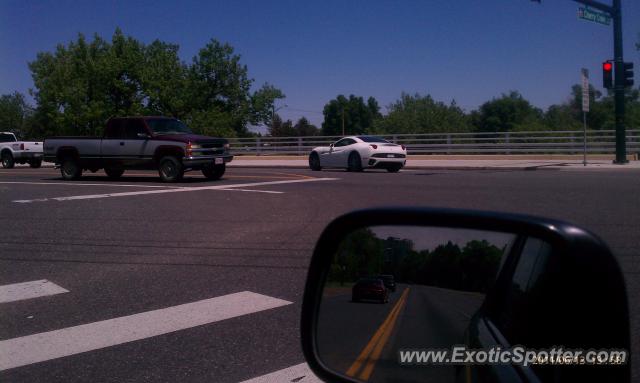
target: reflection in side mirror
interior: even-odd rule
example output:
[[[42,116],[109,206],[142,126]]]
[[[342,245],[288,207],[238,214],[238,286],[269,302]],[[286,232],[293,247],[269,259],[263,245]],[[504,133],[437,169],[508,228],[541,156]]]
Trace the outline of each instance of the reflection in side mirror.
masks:
[[[517,237],[512,234],[457,229],[404,226],[378,226],[360,229],[346,236],[340,244],[331,264],[323,290],[319,311],[317,334],[318,354],[324,365],[360,381],[388,381],[396,379],[399,372],[403,372],[402,381],[410,382],[454,380],[456,371],[454,366],[438,366],[428,370],[403,368],[398,362],[398,352],[426,348],[441,349],[464,343],[464,335],[484,301],[485,296],[492,286],[504,255]]]
[[[630,381],[630,353],[629,318],[625,284],[617,262],[605,244],[591,233],[567,223],[540,218],[493,213],[430,209],[372,209],[350,213],[335,220],[324,231],[315,249],[308,275],[302,310],[302,346],[309,365],[319,377],[332,382],[495,382],[534,381],[573,382]],[[550,358],[551,353],[569,350],[586,353],[595,349],[603,359],[598,363],[590,363],[584,359]],[[515,353],[533,352],[525,364]]]

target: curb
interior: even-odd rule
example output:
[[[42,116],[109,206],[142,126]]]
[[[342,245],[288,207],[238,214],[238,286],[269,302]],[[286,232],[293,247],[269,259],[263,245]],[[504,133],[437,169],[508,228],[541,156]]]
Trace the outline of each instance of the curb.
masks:
[[[563,164],[554,164],[552,165],[528,166],[406,166],[402,169],[413,170],[494,170],[498,169],[503,170],[536,170],[548,168],[544,170],[559,170],[550,166],[560,166]],[[308,166],[296,165],[227,165],[231,168],[242,168],[265,169],[308,169]]]

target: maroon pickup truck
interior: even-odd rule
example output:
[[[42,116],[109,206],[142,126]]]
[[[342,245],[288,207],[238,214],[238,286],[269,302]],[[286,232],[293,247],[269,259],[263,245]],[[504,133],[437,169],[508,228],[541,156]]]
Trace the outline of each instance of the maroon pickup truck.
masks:
[[[208,179],[217,180],[224,174],[227,162],[232,161],[233,157],[229,152],[229,145],[226,139],[196,135],[182,122],[173,118],[144,116],[146,117],[133,117],[113,118],[108,121],[103,137],[55,137],[44,139],[44,161],[53,162],[60,167],[63,179],[78,179],[84,170],[95,172],[101,169],[111,178],[118,178],[128,169],[157,169],[163,182],[175,182],[182,179],[184,172],[192,170],[200,170]]]

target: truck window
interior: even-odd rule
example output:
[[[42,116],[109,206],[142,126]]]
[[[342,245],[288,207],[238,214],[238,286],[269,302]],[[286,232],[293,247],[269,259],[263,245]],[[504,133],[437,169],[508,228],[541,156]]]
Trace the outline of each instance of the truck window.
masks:
[[[0,142],[15,142],[17,141],[14,135],[13,134],[5,133],[0,133]]]
[[[141,119],[131,119],[127,121],[125,132],[126,139],[139,139],[138,133],[142,133],[147,134],[147,130],[144,123]]]
[[[110,139],[125,139],[125,126],[126,120],[122,119],[114,119],[110,120],[107,126],[105,134],[105,138]]]

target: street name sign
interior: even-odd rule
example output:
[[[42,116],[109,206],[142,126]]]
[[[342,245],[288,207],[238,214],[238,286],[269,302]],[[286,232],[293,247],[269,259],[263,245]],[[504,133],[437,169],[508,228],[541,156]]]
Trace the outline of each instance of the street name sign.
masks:
[[[578,10],[578,18],[598,23],[605,25],[610,25],[611,21],[611,17],[606,13],[600,12],[589,8],[581,7]]]

